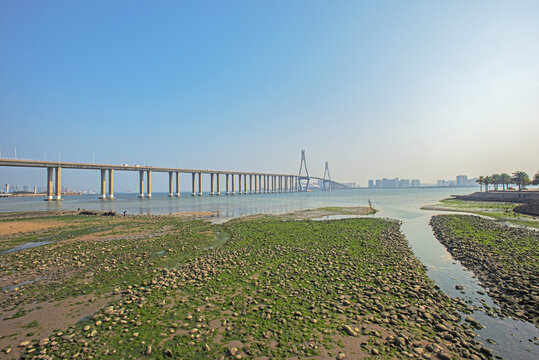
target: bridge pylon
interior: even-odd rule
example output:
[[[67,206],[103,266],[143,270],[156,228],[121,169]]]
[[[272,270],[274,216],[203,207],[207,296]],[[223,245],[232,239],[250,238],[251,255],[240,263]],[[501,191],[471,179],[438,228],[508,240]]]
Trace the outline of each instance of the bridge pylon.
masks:
[[[309,188],[310,176],[307,167],[305,155],[305,151],[303,148],[301,152],[301,157],[300,168],[298,176],[298,183],[299,191],[307,191]],[[306,175],[302,175],[302,171],[304,165]]]
[[[332,182],[329,170],[328,162],[326,160],[325,165],[325,167],[323,179],[323,190],[329,191],[331,188]],[[327,178],[326,180],[326,176],[327,174]]]

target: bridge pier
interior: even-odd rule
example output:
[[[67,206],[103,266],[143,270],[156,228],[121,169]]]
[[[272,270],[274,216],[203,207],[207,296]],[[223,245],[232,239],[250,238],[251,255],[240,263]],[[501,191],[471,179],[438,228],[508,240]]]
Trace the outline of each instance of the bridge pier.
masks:
[[[56,167],[55,169],[56,181],[55,186],[56,184],[56,200],[58,201],[62,200],[61,195],[61,169],[60,167]]]
[[[216,191],[216,195],[220,196],[220,173],[216,173],[216,178],[217,182],[216,187],[217,185]]]
[[[242,193],[247,194],[247,174],[245,174],[243,175],[244,183],[244,192]]]
[[[241,195],[242,193],[242,175],[240,174],[238,174],[238,195]]]
[[[195,187],[196,179],[196,175],[193,171],[192,176],[192,196],[196,196],[196,191]]]
[[[109,193],[108,197],[110,200],[114,199],[113,188],[113,169],[109,169]]]
[[[226,176],[226,195],[229,195],[230,194],[229,189],[229,174],[224,175]]]
[[[101,176],[101,194],[99,198],[102,199],[106,199],[106,169],[102,169],[100,170]]]
[[[176,172],[176,197],[180,197],[180,172]]]
[[[144,171],[142,170],[140,171],[139,172],[139,198],[143,199],[144,197]]]
[[[214,196],[214,174],[212,173],[210,173],[210,195]]]
[[[47,170],[47,196],[46,200],[48,201],[52,201],[53,199],[53,171],[54,171],[52,167],[48,167]]]
[[[151,198],[151,170],[147,170],[147,193],[146,197],[149,198]]]
[[[173,172],[169,172],[169,197],[173,197]]]
[[[249,176],[249,181],[250,185],[249,192],[251,195],[253,192],[253,176],[251,173]]]
[[[202,192],[201,179],[201,172],[199,172],[198,175],[198,187],[199,191],[198,192],[198,196],[202,196]]]
[[[231,193],[229,194],[234,195],[235,195],[235,174],[231,174]]]

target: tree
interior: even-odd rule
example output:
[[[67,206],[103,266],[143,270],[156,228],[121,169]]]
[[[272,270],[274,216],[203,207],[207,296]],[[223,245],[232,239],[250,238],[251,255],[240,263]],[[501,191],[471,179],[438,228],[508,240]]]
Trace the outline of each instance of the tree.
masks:
[[[539,185],[539,170],[534,176],[532,183],[534,185]]]
[[[484,182],[485,184],[484,179],[486,177],[482,176],[479,176],[477,180],[474,181],[480,184],[480,191],[484,190],[482,189]]]
[[[494,190],[497,191],[498,189],[498,185],[502,183],[501,179],[501,175],[497,174],[492,174],[494,175],[491,175],[492,184],[494,185]]]
[[[505,191],[507,187],[511,182],[511,177],[510,175],[506,173],[505,173],[500,174],[502,182],[504,192]]]
[[[485,187],[485,191],[488,192],[489,190],[489,185],[492,184],[492,178],[489,176],[485,176],[483,182],[484,180]]]
[[[521,191],[521,187],[526,187],[524,186],[530,183],[529,175],[526,172],[522,171],[517,171],[513,173],[513,179],[512,179],[515,184],[518,185],[519,189],[518,191]]]

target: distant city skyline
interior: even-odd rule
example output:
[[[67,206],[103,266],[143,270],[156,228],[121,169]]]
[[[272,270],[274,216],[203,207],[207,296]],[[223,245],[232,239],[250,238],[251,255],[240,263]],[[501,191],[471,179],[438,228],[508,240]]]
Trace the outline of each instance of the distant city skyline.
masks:
[[[84,3],[61,0],[52,4],[38,1],[0,2],[0,156],[40,160],[120,164],[124,163],[189,168],[298,173],[301,149],[305,149],[310,173],[321,177],[327,160],[333,180],[366,186],[369,179],[381,179],[391,174],[428,183],[466,173],[469,177],[522,170],[532,175],[538,171],[539,135],[539,1],[371,2],[339,2],[311,1],[175,3],[103,2]],[[44,186],[46,177],[44,170],[1,167],[0,182]],[[62,184],[71,188],[99,189],[99,172],[65,170]],[[137,174],[117,174],[116,191],[137,190]],[[167,191],[167,174],[153,177],[155,191]]]

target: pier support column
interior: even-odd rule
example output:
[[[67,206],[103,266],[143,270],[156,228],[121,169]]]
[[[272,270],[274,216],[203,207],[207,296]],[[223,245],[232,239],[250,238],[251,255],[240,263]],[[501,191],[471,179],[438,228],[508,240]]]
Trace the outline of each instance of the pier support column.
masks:
[[[278,177],[279,185],[279,193],[282,193],[283,191],[283,177],[281,176]]]
[[[169,197],[173,197],[173,172],[169,172]]]
[[[198,187],[199,191],[198,192],[198,196],[202,196],[202,192],[201,179],[201,174],[199,171],[198,176]]]
[[[139,172],[139,187],[140,189],[139,198],[143,199],[144,197],[144,171],[142,170],[140,171]]]
[[[101,192],[100,199],[106,199],[106,171],[105,169],[101,169]]]
[[[52,201],[53,199],[53,171],[54,171],[52,167],[48,167],[47,170],[47,201]]]
[[[284,178],[284,191],[287,192],[288,190],[288,178],[286,175]]]
[[[196,196],[196,190],[195,186],[196,182],[196,174],[194,173],[192,173],[192,196]]]
[[[277,190],[277,186],[276,188],[277,182],[277,178],[276,176],[272,176],[272,191],[274,194]]]
[[[243,175],[244,181],[244,194],[247,194],[247,174],[245,174]]]
[[[114,200],[113,187],[113,169],[109,169],[109,194],[108,198],[112,200],[113,198]]]
[[[151,198],[151,170],[147,170],[147,198]]]
[[[212,173],[210,173],[210,195],[214,195],[214,174]]]
[[[59,167],[56,168],[56,184],[55,182],[56,188],[56,199],[57,201],[62,200],[61,195],[61,168]]]
[[[226,195],[229,195],[230,194],[229,189],[229,174],[226,174]]]
[[[257,182],[258,177],[255,173],[254,178],[254,193],[257,194],[258,192],[258,180]]]
[[[176,197],[180,197],[180,172],[176,172]]]
[[[252,194],[253,192],[253,176],[251,173],[249,176],[249,180],[250,184],[249,193]]]
[[[220,174],[218,173],[216,173],[216,187],[217,185],[216,191],[216,195],[220,195]]]
[[[234,195],[235,195],[235,174],[231,174],[231,193],[229,194]]]
[[[259,194],[262,193],[262,175],[258,175],[258,192]]]
[[[238,174],[238,194],[241,195],[242,193],[242,184],[241,179],[242,181],[241,174]]]

